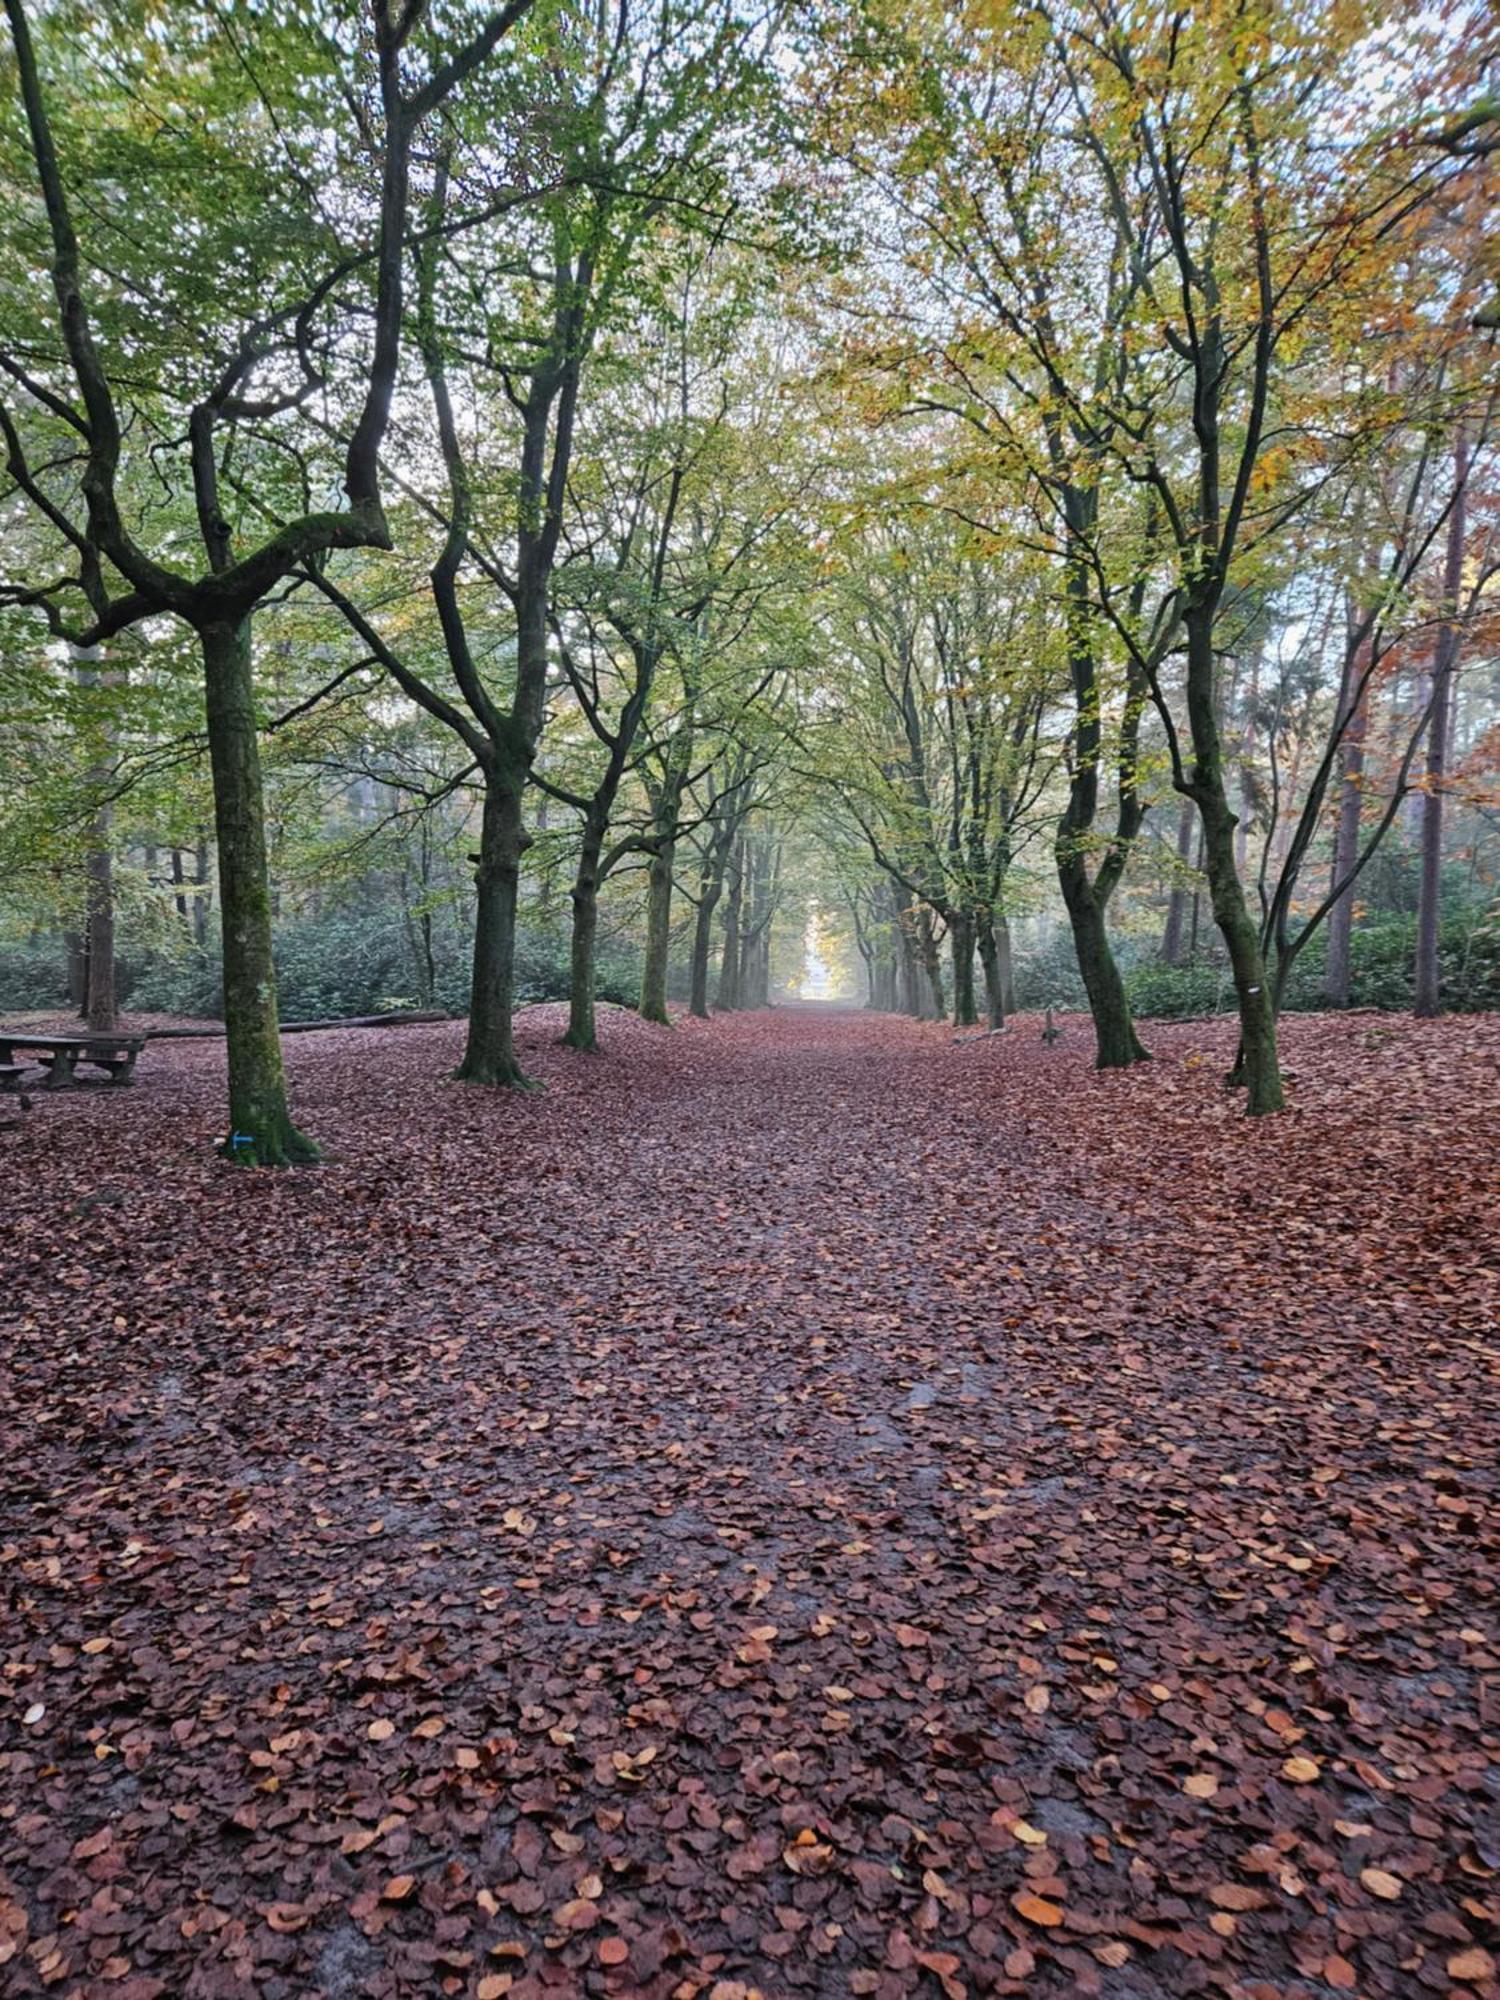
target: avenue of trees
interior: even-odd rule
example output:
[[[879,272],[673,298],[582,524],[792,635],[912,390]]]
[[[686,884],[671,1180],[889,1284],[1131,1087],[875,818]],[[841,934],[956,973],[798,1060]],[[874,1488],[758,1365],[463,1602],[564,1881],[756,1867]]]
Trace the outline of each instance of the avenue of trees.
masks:
[[[511,1021],[527,999],[567,999],[569,1042],[594,1049],[599,1001],[705,1016],[795,992],[810,946],[871,1006],[999,1030],[1017,1006],[1086,1008],[1101,1068],[1147,1058],[1150,1013],[1234,1009],[1240,1048],[1230,1080],[1256,1115],[1282,1107],[1277,1018],[1292,1005],[1500,1006],[1500,589],[1494,24],[1481,10],[1267,0],[1152,14],[1097,0],[976,7],[734,0],[254,0],[4,0],[0,312],[0,1006],[71,1010],[107,1031],[122,1008],[222,1017],[235,1158],[273,1165],[316,1157],[286,1101],[279,1020],[418,1006],[467,1018],[460,1080],[524,1087]]]

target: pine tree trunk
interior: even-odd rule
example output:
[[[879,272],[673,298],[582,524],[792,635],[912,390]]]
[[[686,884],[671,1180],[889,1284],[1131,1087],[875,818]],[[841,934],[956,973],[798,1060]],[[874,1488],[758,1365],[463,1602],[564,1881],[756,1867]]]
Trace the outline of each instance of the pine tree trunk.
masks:
[[[293,1125],[288,1108],[279,1036],[258,729],[253,693],[250,620],[204,626],[199,633],[205,678],[207,728],[213,782],[223,943],[223,986],[231,1130],[222,1149],[227,1157],[246,1165],[283,1165],[316,1159],[318,1148]]]
[[[497,760],[486,769],[479,852],[476,858],[476,896],[472,978],[465,1050],[454,1079],[478,1085],[527,1087],[528,1081],[516,1057],[513,1036],[515,949],[521,859],[529,842],[522,815],[524,777]]]

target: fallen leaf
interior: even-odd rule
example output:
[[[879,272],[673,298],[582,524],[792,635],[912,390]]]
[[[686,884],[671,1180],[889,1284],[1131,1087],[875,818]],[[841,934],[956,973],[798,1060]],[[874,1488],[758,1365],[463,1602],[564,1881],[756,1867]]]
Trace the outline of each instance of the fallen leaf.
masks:
[[[1054,1927],[1063,1923],[1065,1912],[1060,1906],[1030,1892],[1021,1892],[1011,1897],[1012,1907],[1028,1922],[1041,1927]]]
[[[1404,1884],[1400,1878],[1389,1872],[1373,1866],[1361,1870],[1359,1880],[1372,1895],[1384,1900],[1397,1900],[1403,1892]]]

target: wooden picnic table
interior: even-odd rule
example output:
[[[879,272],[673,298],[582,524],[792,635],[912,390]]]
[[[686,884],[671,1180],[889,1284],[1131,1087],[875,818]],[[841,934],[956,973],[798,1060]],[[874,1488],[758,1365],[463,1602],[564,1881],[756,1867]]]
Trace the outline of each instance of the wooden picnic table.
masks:
[[[20,1090],[29,1064],[20,1059],[23,1055],[42,1065],[44,1073],[35,1087],[57,1089],[75,1084],[102,1082],[100,1077],[80,1077],[75,1073],[81,1063],[105,1072],[109,1083],[123,1085],[131,1083],[136,1060],[147,1039],[146,1035],[82,1033],[55,1035],[0,1028],[0,1089]]]

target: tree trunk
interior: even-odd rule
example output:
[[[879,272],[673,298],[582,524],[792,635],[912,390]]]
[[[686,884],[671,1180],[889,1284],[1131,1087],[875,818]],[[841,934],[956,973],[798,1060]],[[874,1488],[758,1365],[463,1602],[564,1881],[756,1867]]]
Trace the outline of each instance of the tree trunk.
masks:
[[[742,1009],[754,1008],[753,984],[755,933],[761,889],[762,860],[755,840],[747,834],[742,845],[742,900],[739,959],[735,982],[735,1006]]]
[[[980,921],[978,929],[978,947],[986,998],[986,1018],[988,1030],[993,1033],[1004,1028],[1007,1012],[1006,996],[999,937],[994,917],[987,913]]]
[[[725,930],[717,989],[714,1005],[716,1011],[733,1011],[740,1005],[739,978],[741,955],[741,920],[743,904],[745,866],[744,842],[736,844],[729,866],[728,878],[729,892],[726,904]]]
[[[118,1019],[116,992],[115,931],[108,810],[100,809],[91,822],[86,869],[87,905],[86,932],[87,987],[84,1016],[90,1032],[110,1032],[116,1028]]]
[[[198,893],[192,900],[192,921],[195,943],[200,954],[207,952],[209,862],[207,838],[200,837],[195,847],[195,881]]]
[[[1007,1017],[1014,1014],[1017,1010],[1012,939],[1007,918],[1002,915],[995,922],[995,930],[1001,1006]]]
[[[92,746],[87,781],[90,789],[101,796],[89,819],[84,867],[85,887],[84,972],[80,1011],[90,1032],[110,1032],[117,1026],[115,944],[110,807],[101,797],[110,779],[110,732],[108,723],[88,699],[105,683],[97,649],[71,648],[77,685],[85,692],[85,725]]]
[[[74,931],[66,934],[66,987],[68,1004],[76,1011],[80,1019],[85,1016],[87,1004],[88,974],[86,945],[83,933]]]
[[[871,968],[871,1005],[877,1011],[892,1013],[899,1010],[898,988],[899,972],[899,961],[894,939],[881,939],[874,946]]]
[[[207,729],[213,782],[222,928],[222,968],[231,1130],[221,1150],[241,1165],[281,1165],[315,1160],[318,1148],[293,1125],[288,1108],[279,1036],[257,720],[253,694],[250,619],[207,626],[199,632],[205,677]]]
[[[709,982],[713,923],[723,891],[723,872],[716,873],[710,862],[706,860],[700,886],[700,896],[695,916],[690,973],[690,994],[689,1011],[696,1018],[709,1019]]]
[[[1460,640],[1458,617],[1466,529],[1467,439],[1461,433],[1455,447],[1455,496],[1449,516],[1444,573],[1444,621],[1435,650],[1421,827],[1421,862],[1413,1009],[1417,1018],[1431,1018],[1441,1013],[1440,950],[1441,883],[1443,852],[1443,790],[1446,779],[1455,674]]]
[[[1192,801],[1185,798],[1181,803],[1176,848],[1178,872],[1173,876],[1159,957],[1164,964],[1177,966],[1182,960],[1183,922],[1189,899],[1184,877],[1191,860],[1195,813]]]
[[[1350,666],[1350,682],[1354,706],[1347,719],[1340,747],[1340,784],[1333,851],[1331,889],[1347,879],[1357,860],[1360,840],[1365,739],[1368,722],[1368,704],[1361,684],[1368,665],[1368,646],[1360,648]],[[1351,881],[1329,910],[1325,997],[1330,1007],[1347,1008],[1351,1000],[1352,925],[1355,887]]]
[[[902,1014],[910,1014],[914,1020],[922,1020],[922,962],[902,900],[902,894],[893,881],[890,885],[890,919],[892,923],[892,937],[896,942],[896,979]]]
[[[667,1001],[667,986],[670,954],[671,914],[675,860],[675,837],[660,839],[651,857],[648,878],[647,932],[639,1013],[643,1019],[664,1026],[670,1025]]]
[[[954,991],[953,1024],[957,1027],[977,1025],[978,1019],[975,995],[974,968],[975,930],[973,917],[967,912],[957,912],[950,920],[949,928],[953,970]]]
[[[917,922],[919,955],[928,986],[926,999],[920,1018],[942,1021],[947,1013],[941,964],[932,913],[925,905],[918,910]]]
[[[1119,967],[1109,943],[1104,912],[1080,856],[1059,858],[1059,878],[1072,930],[1075,952],[1093,1023],[1096,1045],[1095,1068],[1104,1070],[1127,1067],[1150,1058],[1136,1032]]]
[[[188,899],[184,893],[185,881],[181,848],[175,845],[170,848],[170,863],[171,877],[174,887],[174,905],[179,919],[186,925],[189,919]]]
[[[1252,919],[1235,861],[1235,817],[1226,794],[1221,740],[1214,702],[1213,605],[1195,605],[1185,618],[1187,645],[1187,704],[1193,749],[1192,794],[1199,809],[1211,906],[1229,956],[1239,1009],[1240,1047],[1230,1082],[1245,1085],[1250,1115],[1261,1115],[1284,1108],[1284,1094],[1279,1064],[1273,996],[1267,982],[1258,926]]]
[[[584,825],[578,867],[571,893],[572,915],[568,1028],[561,1039],[567,1045],[590,1053],[597,1049],[595,998],[599,871],[607,824],[589,816]]]
[[[472,976],[466,1046],[454,1079],[478,1085],[527,1087],[529,1083],[515,1055],[513,1033],[515,942],[521,859],[529,842],[522,815],[524,777],[497,761],[486,768],[479,851],[476,861],[476,902]]]

